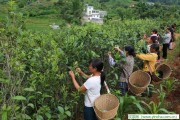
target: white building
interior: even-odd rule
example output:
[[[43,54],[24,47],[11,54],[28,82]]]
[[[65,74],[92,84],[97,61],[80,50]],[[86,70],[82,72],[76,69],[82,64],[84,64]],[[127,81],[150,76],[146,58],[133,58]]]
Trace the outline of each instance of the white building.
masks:
[[[107,13],[106,11],[95,10],[93,6],[88,6],[90,5],[86,4],[86,9],[85,16],[89,19],[87,20],[97,19],[95,20],[102,19],[103,19],[104,16],[108,14]]]
[[[86,14],[87,16],[91,15],[93,10],[95,9],[93,8],[95,7],[91,6],[86,5]]]

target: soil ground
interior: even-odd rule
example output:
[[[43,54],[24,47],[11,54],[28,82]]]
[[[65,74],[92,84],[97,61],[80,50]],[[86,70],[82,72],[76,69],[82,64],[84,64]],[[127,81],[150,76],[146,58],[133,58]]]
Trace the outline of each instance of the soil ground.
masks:
[[[175,90],[170,93],[168,97],[167,95],[167,100],[166,98],[167,101],[172,103],[172,111],[177,112],[175,113],[180,114],[180,84],[177,84],[176,83]],[[180,83],[180,47],[178,45],[179,45],[179,41],[176,41],[177,45],[175,46],[178,48],[178,52],[177,53],[174,57],[175,58],[171,61],[169,61],[169,64],[173,70],[172,75],[171,73],[171,77],[176,79],[178,83]],[[173,55],[173,51],[169,51],[168,55],[169,53],[169,55]],[[177,37],[180,38],[180,34],[176,34]],[[180,39],[176,39],[176,40],[180,40]]]
[[[179,45],[180,41],[178,41],[180,37],[180,34],[176,34],[176,38],[177,38],[174,45],[174,48],[177,50],[175,54],[173,49],[168,51],[168,55],[170,59],[165,63],[171,66],[169,67],[173,68],[171,69],[173,70],[171,75],[171,79],[176,80],[177,80],[176,84],[175,85],[174,90],[169,93],[165,99],[166,104],[167,103],[170,103],[170,106],[168,106],[168,110],[175,112],[176,114],[180,114],[180,47]],[[151,99],[152,101],[157,102],[158,102],[158,94],[153,94],[152,98]]]

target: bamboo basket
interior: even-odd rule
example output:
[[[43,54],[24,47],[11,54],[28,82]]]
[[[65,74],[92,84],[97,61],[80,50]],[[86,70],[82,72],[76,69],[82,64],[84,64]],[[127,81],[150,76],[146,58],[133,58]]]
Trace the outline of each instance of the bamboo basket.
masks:
[[[94,108],[96,115],[99,120],[107,120],[112,119],[116,116],[118,108],[119,108],[119,102],[118,98],[114,95],[110,94],[106,94],[102,95],[95,100],[94,104]]]
[[[144,92],[149,85],[151,81],[151,78],[149,74],[141,70],[139,70],[134,72],[130,75],[129,80],[129,82],[128,83],[130,91],[136,95],[138,95]]]
[[[160,65],[162,64],[160,63],[156,63],[155,65],[155,69]]]
[[[171,66],[169,66],[166,64],[161,64],[157,66],[155,72],[155,75],[153,75],[152,80],[155,82],[159,82],[163,80],[168,78],[169,77],[170,77],[172,71],[170,67]],[[162,77],[158,77],[156,74],[157,73],[159,72],[160,70],[162,73]]]

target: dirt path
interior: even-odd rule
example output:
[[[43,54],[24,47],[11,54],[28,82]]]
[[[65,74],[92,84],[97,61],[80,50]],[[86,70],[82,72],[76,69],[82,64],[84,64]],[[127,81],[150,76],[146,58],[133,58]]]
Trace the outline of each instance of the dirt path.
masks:
[[[177,33],[175,34],[176,38],[180,37],[180,33]]]
[[[169,50],[168,53],[169,56],[173,58],[170,58],[173,60],[169,60],[167,63],[172,69],[173,70],[171,75],[171,79],[175,79],[180,83],[180,49],[179,52],[177,50],[177,54],[174,54],[174,50]],[[168,102],[172,104],[168,109],[171,111],[176,112],[174,113],[180,114],[180,84],[177,84],[176,85],[173,91],[168,95],[167,96],[165,99],[165,102]],[[153,94],[153,98],[152,96],[151,100],[157,103],[159,102],[158,99],[158,94]],[[180,39],[180,34],[176,34],[176,39],[174,47],[177,47],[176,44],[180,43],[176,41],[179,40],[180,40],[179,37]]]
[[[178,53],[177,51],[177,54],[174,56],[172,57],[174,57],[173,60],[168,62],[169,66],[170,65],[173,70],[171,77],[173,77],[179,80],[180,80],[180,49]],[[180,39],[180,32],[179,34],[175,34],[176,38],[175,45],[176,48],[178,42],[176,41],[179,40],[180,40],[179,37]],[[169,52],[168,50],[168,55],[174,55],[173,52],[175,51],[171,50]]]
[[[175,86],[175,90],[173,91],[168,95],[166,100],[169,102],[173,103],[172,108],[172,110],[178,114],[180,114],[180,84],[178,84]],[[180,49],[179,52],[178,51],[176,55],[175,55],[173,60],[168,62],[168,63],[171,67],[173,70],[171,77],[174,78],[180,83]],[[180,39],[180,34],[175,34],[176,36],[176,40],[180,40],[179,37]],[[168,54],[170,55],[174,55],[173,53],[173,49],[171,52],[170,50]],[[177,41],[174,43],[178,43]]]

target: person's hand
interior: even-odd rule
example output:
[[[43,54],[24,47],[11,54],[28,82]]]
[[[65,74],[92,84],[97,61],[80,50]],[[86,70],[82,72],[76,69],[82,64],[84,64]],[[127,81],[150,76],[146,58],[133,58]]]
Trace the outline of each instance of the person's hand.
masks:
[[[82,70],[80,68],[76,68],[76,72],[81,73],[82,73]]]
[[[144,33],[143,39],[146,39],[147,37],[146,33],[145,35]]]
[[[112,54],[109,50],[108,55],[109,56],[113,55]]]
[[[146,40],[146,41],[148,44],[151,43],[151,38],[149,36]]]
[[[117,51],[118,51],[122,50],[118,47],[115,47],[113,48]]]
[[[69,76],[70,74],[71,78],[75,78],[74,72],[73,71],[69,71]]]

